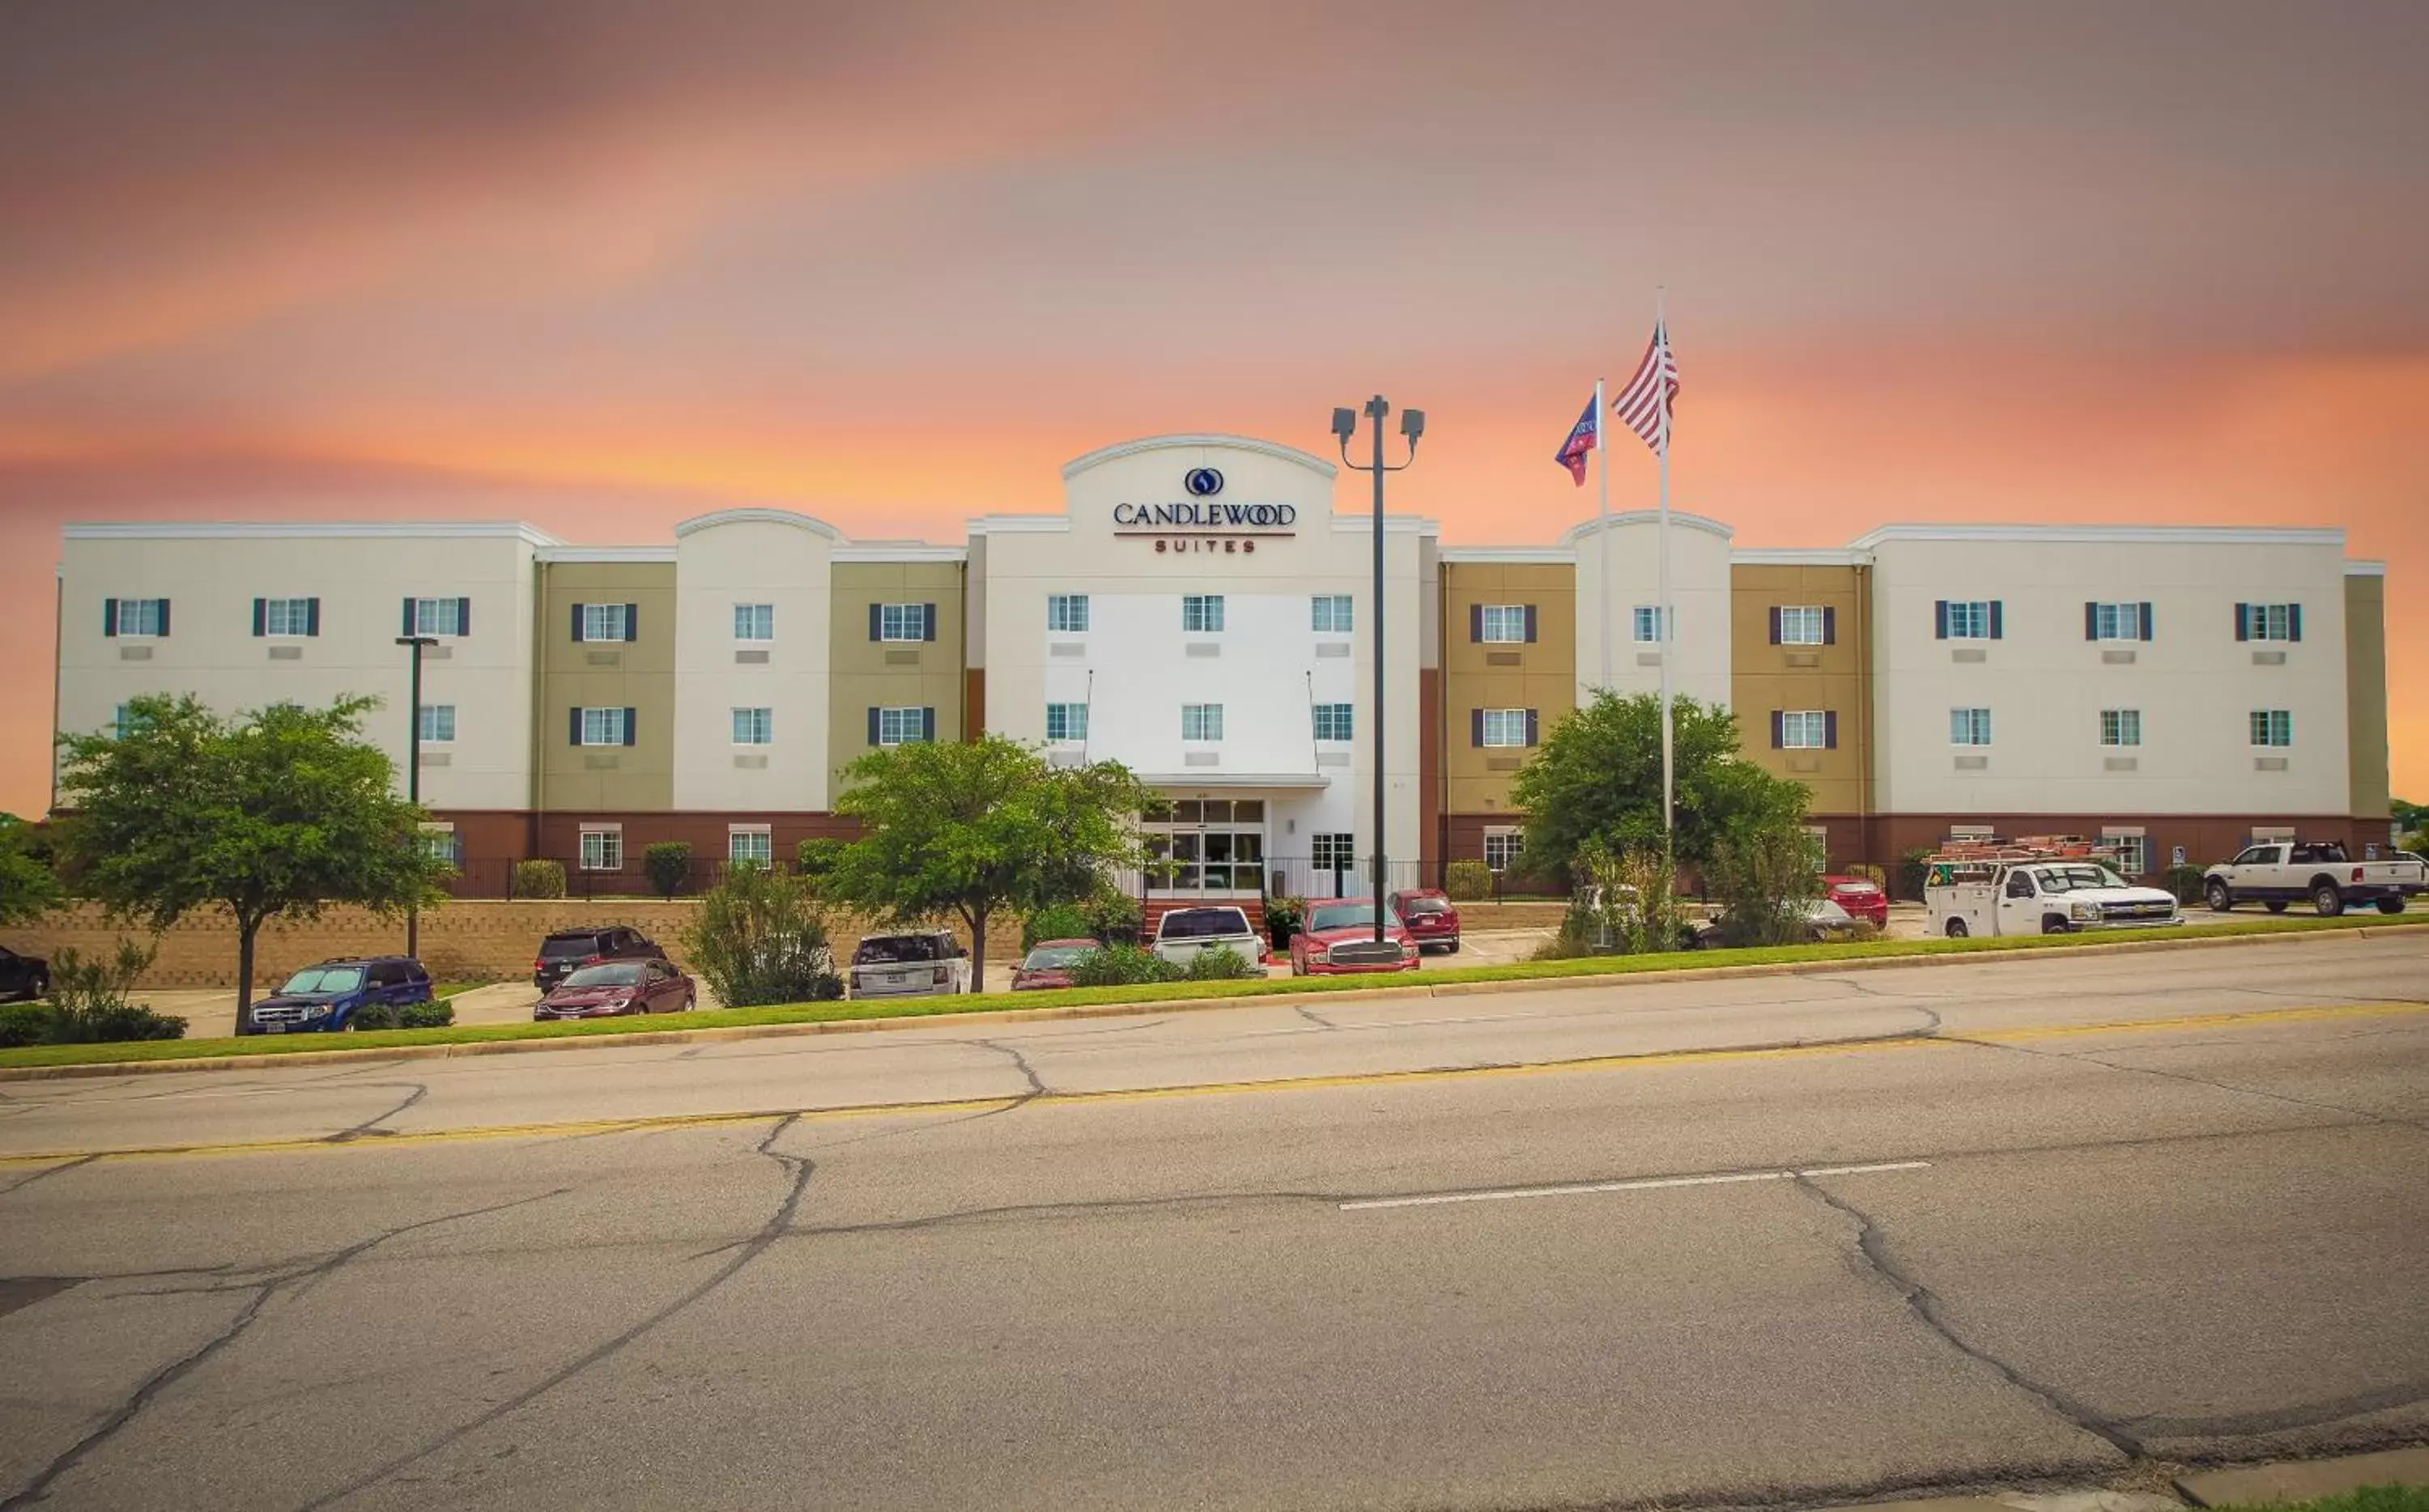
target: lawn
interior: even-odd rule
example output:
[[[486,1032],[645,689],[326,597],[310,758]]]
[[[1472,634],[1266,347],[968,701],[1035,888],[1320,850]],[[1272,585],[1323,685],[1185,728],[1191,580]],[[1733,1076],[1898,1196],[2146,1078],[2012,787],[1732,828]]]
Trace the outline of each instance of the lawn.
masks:
[[[1024,993],[797,1004],[617,1019],[359,1032],[337,1038],[310,1035],[34,1046],[0,1051],[0,1068],[295,1054],[330,1050],[612,1035],[641,1032],[891,1018],[931,1017],[996,1011],[1323,994],[1397,986],[1420,990],[1462,983],[1625,977],[1720,967],[2072,949],[2115,942],[2294,935],[2349,929],[2429,926],[2429,914],[2387,917],[2375,913],[2327,920],[2242,920],[2106,933],[1955,940],[1891,940],[1535,961],[1429,971],[1421,976],[1330,977],[1180,982]]]
[[[2305,1501],[2266,1504],[2266,1512],[2429,1512],[2429,1487],[2387,1485],[2364,1487],[2355,1490]],[[2222,1512],[2245,1512],[2239,1508],[2230,1508]]]

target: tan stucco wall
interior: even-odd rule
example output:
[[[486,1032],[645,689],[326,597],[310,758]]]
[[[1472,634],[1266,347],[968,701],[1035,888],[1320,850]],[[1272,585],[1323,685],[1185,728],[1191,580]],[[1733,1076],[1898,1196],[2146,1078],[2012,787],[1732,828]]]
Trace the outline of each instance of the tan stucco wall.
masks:
[[[1850,565],[1736,565],[1731,568],[1732,707],[1737,715],[1744,754],[1768,771],[1806,783],[1812,795],[1809,811],[1817,814],[1857,814],[1866,812],[1866,778],[1870,765],[1869,708],[1866,664],[1870,642],[1863,568]],[[1770,716],[1773,710],[1835,711],[1839,747],[1828,750],[1774,750],[1770,745]],[[1770,610],[1776,606],[1820,606],[1835,611],[1835,643],[1820,647],[1774,646],[1769,641]]]
[[[676,614],[676,570],[671,563],[544,563],[541,600],[536,633],[540,647],[541,688],[535,734],[543,781],[540,807],[555,814],[663,812],[672,808]],[[569,743],[569,710],[574,707],[630,707],[636,710],[636,744],[628,748],[584,748]],[[636,639],[628,643],[577,643],[571,637],[571,605],[589,602],[635,604],[637,612]]]
[[[1543,732],[1574,708],[1578,637],[1576,571],[1570,565],[1445,562],[1441,564],[1445,812],[1455,814],[1508,812],[1510,782],[1526,753],[1520,750],[1477,748],[1471,744],[1470,711],[1481,708],[1534,708]],[[1468,639],[1471,604],[1534,604],[1537,617],[1537,641],[1520,645],[1480,644]]]
[[[2385,577],[2373,575],[2348,575],[2345,579],[2348,744],[2351,777],[2350,814],[2355,817],[2382,817],[2390,814],[2390,751],[2388,712],[2385,630]]]
[[[949,742],[962,739],[965,633],[962,564],[955,562],[835,563],[833,571],[829,757],[835,791],[840,792],[842,769],[868,750],[867,710],[870,707],[934,707],[936,740]],[[918,643],[872,642],[868,633],[870,603],[934,602],[938,616],[934,640]]]

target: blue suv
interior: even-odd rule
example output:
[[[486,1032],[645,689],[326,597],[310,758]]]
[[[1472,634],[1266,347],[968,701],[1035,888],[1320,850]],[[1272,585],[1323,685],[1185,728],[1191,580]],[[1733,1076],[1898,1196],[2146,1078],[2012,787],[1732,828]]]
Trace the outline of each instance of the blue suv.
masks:
[[[350,1027],[353,1016],[366,1004],[404,1005],[429,1002],[434,998],[430,978],[421,962],[405,956],[329,960],[294,973],[275,994],[255,1003],[237,1027],[239,1035],[340,1030]]]

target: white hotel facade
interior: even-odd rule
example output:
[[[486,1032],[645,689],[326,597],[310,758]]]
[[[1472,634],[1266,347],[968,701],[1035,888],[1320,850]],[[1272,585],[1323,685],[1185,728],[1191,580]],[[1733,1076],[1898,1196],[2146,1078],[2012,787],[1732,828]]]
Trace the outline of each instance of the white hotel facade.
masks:
[[[520,523],[76,524],[63,533],[56,723],[102,730],[137,693],[190,692],[225,710],[359,693],[385,700],[369,731],[404,766],[410,732],[404,631],[433,635],[420,719],[422,796],[481,891],[520,857],[554,856],[607,886],[636,881],[644,845],[680,838],[705,858],[787,856],[802,838],[844,832],[832,809],[843,767],[870,747],[991,731],[1045,746],[1057,760],[1120,760],[1171,800],[1151,827],[1182,896],[1330,888],[1334,863],[1371,855],[1374,783],[1384,784],[1394,885],[1434,880],[1453,858],[1505,864],[1524,830],[1509,784],[1546,729],[1599,686],[1650,692],[1669,656],[1677,693],[1735,709],[1747,758],[1806,783],[1833,863],[1890,863],[1908,848],[1963,833],[2106,832],[2151,873],[2283,830],[2383,845],[2388,813],[2382,566],[2346,558],[2339,530],[1887,525],[1831,551],[1738,550],[1723,522],[1674,515],[1672,638],[1656,627],[1657,527],[1647,513],[1583,522],[1552,546],[1445,547],[1433,521],[1396,515],[1383,521],[1384,768],[1375,768],[1373,519],[1335,508],[1332,463],[1265,440],[1189,434],[1112,445],[1067,465],[1062,513],[975,518],[962,545],[851,540],[810,516],[755,508],[701,516],[655,545],[573,547]]]

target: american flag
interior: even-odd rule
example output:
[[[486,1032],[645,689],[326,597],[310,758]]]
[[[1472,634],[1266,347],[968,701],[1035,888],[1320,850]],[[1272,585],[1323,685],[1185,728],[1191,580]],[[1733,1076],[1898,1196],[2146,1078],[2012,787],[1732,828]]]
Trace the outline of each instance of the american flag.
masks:
[[[1586,477],[1586,453],[1598,446],[1600,427],[1595,400],[1590,399],[1580,418],[1573,428],[1555,459],[1570,470],[1577,485],[1581,486]]]
[[[1666,456],[1672,406],[1680,386],[1677,369],[1662,323],[1659,321],[1640,367],[1611,405],[1616,415],[1658,454]]]

